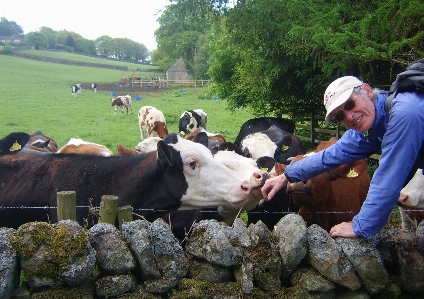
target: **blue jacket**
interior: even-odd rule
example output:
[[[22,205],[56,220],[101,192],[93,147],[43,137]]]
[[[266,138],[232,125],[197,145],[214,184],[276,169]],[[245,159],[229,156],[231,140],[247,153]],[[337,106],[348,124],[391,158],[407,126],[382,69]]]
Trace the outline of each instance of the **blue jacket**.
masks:
[[[424,94],[405,92],[399,94],[393,99],[389,117],[385,113],[384,102],[388,94],[380,93],[375,100],[376,118],[368,135],[354,130],[349,130],[334,144],[328,148],[316,154],[301,160],[288,166],[285,171],[287,179],[291,182],[306,180],[330,169],[367,157],[378,150],[382,151],[378,167],[374,173],[366,199],[361,208],[360,212],[353,218],[352,225],[356,235],[369,238],[377,234],[385,225],[398,199],[401,190],[406,183],[407,178],[411,171],[423,145],[424,135]]]

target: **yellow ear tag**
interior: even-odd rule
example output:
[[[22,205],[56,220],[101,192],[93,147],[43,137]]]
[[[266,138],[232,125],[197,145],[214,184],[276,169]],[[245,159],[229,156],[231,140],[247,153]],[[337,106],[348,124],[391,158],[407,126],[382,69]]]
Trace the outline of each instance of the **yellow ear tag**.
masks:
[[[289,148],[289,146],[285,145],[284,144],[281,148],[282,151],[284,152],[288,150]]]
[[[16,151],[22,149],[22,147],[17,141],[17,139],[10,149],[11,153],[12,151]]]
[[[260,170],[268,171],[268,168],[266,167],[260,167]]]
[[[355,177],[359,177],[357,176],[359,175],[352,167],[347,175],[347,177],[351,178]]]

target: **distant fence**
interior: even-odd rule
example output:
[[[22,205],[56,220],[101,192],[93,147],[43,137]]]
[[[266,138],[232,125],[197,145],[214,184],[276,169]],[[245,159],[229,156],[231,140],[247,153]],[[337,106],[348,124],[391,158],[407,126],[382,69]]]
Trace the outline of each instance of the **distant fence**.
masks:
[[[146,86],[147,87],[166,87],[174,85],[187,86],[197,87],[201,87],[211,83],[211,81],[209,80],[169,80],[163,79],[155,80],[157,79],[144,80],[139,77],[132,77],[131,82],[132,86],[135,87],[139,86],[140,87]]]

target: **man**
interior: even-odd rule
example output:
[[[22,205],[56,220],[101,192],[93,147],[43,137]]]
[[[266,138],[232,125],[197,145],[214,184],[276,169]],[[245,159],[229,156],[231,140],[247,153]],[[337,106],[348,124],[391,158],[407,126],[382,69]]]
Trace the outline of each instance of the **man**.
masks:
[[[382,151],[378,168],[375,172],[372,179],[367,197],[361,208],[360,212],[354,217],[352,222],[339,224],[330,229],[330,235],[353,238],[358,236],[370,238],[377,234],[385,225],[398,199],[400,191],[409,180],[421,157],[421,150],[424,139],[424,93],[406,92],[400,93],[393,99],[390,114],[386,115],[384,102],[388,95],[373,89],[367,84],[352,76],[345,76],[333,81],[326,90],[324,96],[324,104],[327,112],[326,117],[326,124],[333,120],[342,124],[349,129],[335,144],[320,152],[293,163],[287,167],[284,174],[267,180],[262,188],[263,197],[267,200],[271,199],[275,194],[279,190],[289,182],[306,180],[332,168],[367,157],[378,150]]]

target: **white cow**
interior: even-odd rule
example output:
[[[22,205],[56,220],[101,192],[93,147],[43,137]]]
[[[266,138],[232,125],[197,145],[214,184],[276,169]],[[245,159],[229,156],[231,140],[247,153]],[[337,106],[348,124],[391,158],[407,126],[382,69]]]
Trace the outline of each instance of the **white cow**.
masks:
[[[269,175],[266,171],[259,169],[256,163],[253,159],[244,157],[233,151],[219,151],[214,155],[214,159],[220,162],[234,172],[239,174],[242,178],[246,179],[254,187],[246,200],[237,204],[228,205],[219,207],[218,209],[226,224],[231,225],[239,214],[244,211],[248,211],[254,209],[263,198],[262,194],[260,189]]]
[[[420,221],[424,220],[424,169],[418,168],[415,174],[405,187],[401,190],[398,202],[400,209],[402,220],[402,228],[411,230],[418,225]]]

